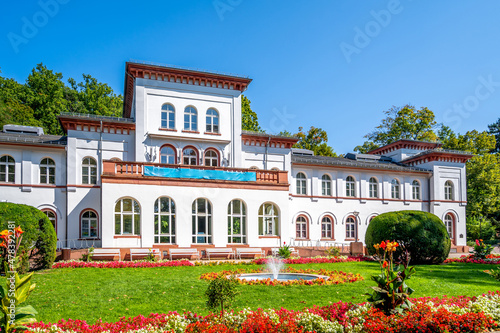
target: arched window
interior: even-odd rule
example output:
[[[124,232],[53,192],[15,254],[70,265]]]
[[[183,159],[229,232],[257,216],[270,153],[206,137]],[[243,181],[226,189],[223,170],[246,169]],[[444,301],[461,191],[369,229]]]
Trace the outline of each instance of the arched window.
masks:
[[[346,239],[356,239],[357,237],[357,232],[356,234],[357,229],[356,222],[356,218],[353,216],[349,216],[346,220],[346,224],[345,222],[346,228]]]
[[[269,170],[273,171],[280,171],[280,169],[276,167],[274,167]]]
[[[97,164],[95,159],[91,157],[85,157],[82,162],[82,184],[97,184]]]
[[[279,218],[279,213],[277,207],[272,203],[265,203],[260,206],[258,214],[259,226],[259,235],[270,236],[278,236]]]
[[[322,195],[325,196],[330,196],[332,195],[332,191],[331,190],[332,184],[330,176],[326,174],[325,173],[322,177]]]
[[[219,165],[219,160],[218,155],[216,151],[212,149],[209,149],[205,151],[205,166],[209,166],[216,167]]]
[[[308,227],[307,218],[304,216],[299,216],[296,221],[296,238],[299,239],[307,239],[307,225]]]
[[[84,210],[81,216],[81,238],[98,238],[98,221],[97,214],[92,210]]]
[[[116,162],[121,162],[122,160],[120,158],[114,157],[110,159],[111,161]]]
[[[354,177],[350,176],[349,175],[346,179],[346,196],[349,197],[354,197],[356,196],[355,185],[356,184],[355,181]]]
[[[214,109],[209,109],[207,110],[206,119],[206,132],[213,133],[219,133],[219,113]]]
[[[454,225],[455,219],[453,215],[454,214],[449,213],[445,215],[444,223],[445,225],[450,238],[450,239],[454,239]]]
[[[197,126],[197,112],[195,108],[190,106],[189,106],[185,108],[184,113],[184,130],[191,131],[197,131],[198,127]]]
[[[391,198],[394,199],[400,199],[400,184],[399,180],[395,179],[394,178],[391,182]]]
[[[372,177],[369,180],[369,198],[378,198],[378,181],[376,178]]]
[[[183,149],[183,164],[186,165],[198,165],[198,152],[194,148],[188,147]]]
[[[154,243],[158,244],[160,243],[171,244],[175,244],[175,204],[173,200],[169,197],[159,197],[154,204]]]
[[[454,186],[452,181],[448,180],[449,181],[446,181],[444,186],[445,194],[445,200],[454,200]]]
[[[176,151],[172,146],[168,145],[165,145],[160,148],[160,163],[165,164],[177,164],[177,160]]]
[[[307,193],[307,180],[305,175],[301,172],[299,172],[296,177],[296,190],[298,195],[306,195]]]
[[[412,183],[412,199],[415,200],[419,200],[421,199],[420,190],[420,185],[419,181],[415,180]]]
[[[44,158],[40,163],[40,183],[43,184],[55,184],[55,171],[56,173],[55,162],[50,158]]]
[[[124,198],[119,200],[118,200],[115,206],[115,235],[140,235],[141,210],[139,204],[135,199],[129,198]]]
[[[252,166],[248,169],[253,170],[258,170],[260,169],[256,166]]]
[[[4,155],[0,157],[0,182],[4,182],[13,183],[15,182],[15,161],[11,156],[7,155]]]
[[[206,199],[202,198],[198,198],[193,202],[192,207],[192,243],[204,244],[208,244],[212,243],[212,207],[210,202]]]
[[[168,129],[175,129],[175,108],[170,104],[163,104],[161,110],[162,108],[161,115],[161,128]]]
[[[333,239],[333,231],[332,233],[333,227],[333,219],[329,216],[324,216],[321,221],[321,238],[324,239]]]
[[[236,199],[231,201],[228,206],[228,243],[246,244],[246,208],[245,203],[241,200]]]
[[[43,209],[42,212],[47,216],[49,220],[52,224],[57,234],[57,216],[55,212],[53,210],[49,209]]]

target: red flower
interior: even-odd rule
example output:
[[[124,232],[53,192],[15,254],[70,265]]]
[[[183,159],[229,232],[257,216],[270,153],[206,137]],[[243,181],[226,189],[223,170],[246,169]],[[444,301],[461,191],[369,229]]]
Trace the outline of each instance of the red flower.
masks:
[[[386,248],[386,242],[382,241],[380,244],[380,247],[385,250]]]
[[[388,266],[388,262],[386,261],[385,260],[382,267],[385,268]]]

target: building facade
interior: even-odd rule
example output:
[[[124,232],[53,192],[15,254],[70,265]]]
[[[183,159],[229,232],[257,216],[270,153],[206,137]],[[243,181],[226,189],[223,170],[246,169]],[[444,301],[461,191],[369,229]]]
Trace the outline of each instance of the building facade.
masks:
[[[311,151],[292,148],[297,139],[241,131],[241,94],[252,81],[247,78],[136,63],[126,63],[124,117],[117,118],[61,113],[60,120],[66,136],[44,135],[40,129],[7,124],[0,135],[0,200],[31,205],[43,210],[55,226],[60,247],[81,248],[91,246],[110,248],[224,247],[229,246],[276,247],[285,242],[303,246],[363,241],[366,229],[372,218],[384,212],[403,210],[429,211],[439,217],[446,226],[455,248],[466,245],[466,184],[465,163],[472,155],[441,149],[439,143],[400,140],[366,154],[349,154],[341,158],[315,156]]]

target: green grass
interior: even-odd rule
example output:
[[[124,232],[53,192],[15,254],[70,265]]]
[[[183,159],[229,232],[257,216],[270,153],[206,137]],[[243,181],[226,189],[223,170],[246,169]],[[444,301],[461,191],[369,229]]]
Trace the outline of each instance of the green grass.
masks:
[[[60,269],[48,270],[35,273],[34,282],[38,285],[27,301],[39,312],[38,319],[47,322],[54,322],[60,319],[81,319],[92,323],[101,318],[105,321],[116,321],[123,316],[147,315],[154,312],[163,313],[170,311],[190,311],[205,315],[208,311],[205,306],[205,291],[209,282],[198,279],[200,275],[205,272],[243,268],[254,268],[255,266],[203,266],[197,267],[130,268],[118,269],[99,269],[95,268]],[[333,302],[341,301],[363,302],[367,298],[363,294],[369,292],[374,284],[370,279],[370,275],[379,273],[378,263],[368,262],[349,263],[290,265],[302,269],[307,268],[337,270],[362,274],[365,280],[359,282],[328,286],[238,286],[241,293],[233,305],[234,309],[251,308],[277,308],[300,309],[317,305],[327,305]],[[487,265],[454,263],[445,265],[417,266],[417,274],[408,281],[409,285],[416,290],[412,297],[449,295],[450,296],[465,295],[472,296],[499,289],[497,282],[482,271],[493,267]]]

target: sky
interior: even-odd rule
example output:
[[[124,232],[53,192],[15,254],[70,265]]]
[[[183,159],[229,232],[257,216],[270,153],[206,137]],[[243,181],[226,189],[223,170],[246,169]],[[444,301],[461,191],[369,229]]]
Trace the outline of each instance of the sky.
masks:
[[[277,1],[249,0],[113,1],[41,0],[4,2],[0,17],[0,68],[3,76],[24,82],[32,69],[41,62],[54,71],[63,73],[64,79],[75,78],[78,82],[85,72],[110,85],[117,94],[123,94],[125,61],[141,61],[248,76],[254,80],[244,93],[251,101],[252,108],[258,115],[261,127],[272,134],[285,130],[296,134],[298,127],[320,127],[327,131],[330,144],[337,153],[346,153],[364,142],[364,135],[372,131],[384,117],[384,110],[408,104],[433,110],[438,121],[461,133],[475,129],[483,131],[500,117],[500,19],[500,1],[423,1],[419,0],[361,1]]]

